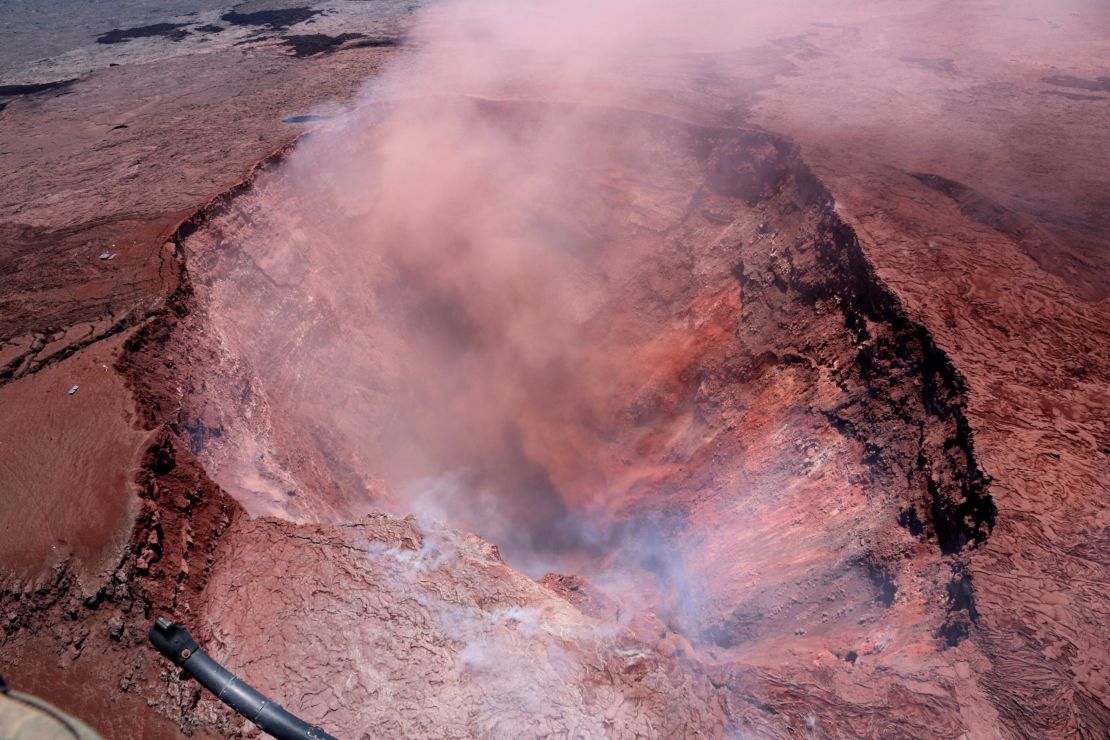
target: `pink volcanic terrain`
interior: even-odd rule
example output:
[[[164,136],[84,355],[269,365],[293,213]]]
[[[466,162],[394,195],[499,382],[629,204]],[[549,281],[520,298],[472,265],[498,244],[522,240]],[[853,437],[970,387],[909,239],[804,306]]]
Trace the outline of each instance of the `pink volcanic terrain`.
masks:
[[[0,266],[0,528],[0,672],[16,687],[42,694],[111,737],[249,734],[249,727],[171,669],[145,643],[145,627],[159,613],[188,625],[211,654],[292,710],[340,737],[704,736],[715,737],[1104,737],[1110,730],[1108,556],[1108,164],[1110,14],[1099,3],[954,3],[920,0],[710,13],[616,3],[610,14],[582,2],[539,18],[477,2],[430,9],[404,38],[350,3],[248,5],[165,19],[176,27],[26,65],[20,85],[68,77],[80,64],[110,62],[64,86],[15,94],[1,112]],[[313,113],[305,139],[282,118]],[[283,10],[239,24],[219,18]]]

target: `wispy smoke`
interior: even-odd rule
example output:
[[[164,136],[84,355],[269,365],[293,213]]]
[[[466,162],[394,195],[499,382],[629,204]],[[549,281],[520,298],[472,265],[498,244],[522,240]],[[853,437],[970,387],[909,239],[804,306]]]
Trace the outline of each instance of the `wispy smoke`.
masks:
[[[807,17],[872,16],[876,4],[895,12],[905,3],[601,2],[454,0],[429,7],[409,34],[407,53],[368,87],[356,108],[312,133],[278,175],[262,183],[251,206],[226,218],[246,258],[231,264],[210,290],[217,333],[258,377],[270,410],[257,402],[259,439],[240,478],[279,498],[293,481],[318,518],[334,520],[374,508],[435,519],[498,544],[508,564],[536,579],[550,570],[582,574],[619,604],[612,621],[651,611],[674,631],[728,648],[789,623],[796,638],[835,620],[872,633],[866,577],[839,567],[897,526],[869,517],[856,531],[847,520],[875,504],[855,480],[859,455],[846,436],[791,424],[814,409],[785,409],[809,380],[768,380],[769,392],[725,398],[752,367],[719,354],[735,348],[741,296],[731,272],[741,246],[774,237],[774,227],[736,217],[749,198],[714,192],[712,169],[728,170],[730,132],[710,126],[736,123],[728,75],[747,47],[811,28]],[[546,634],[553,621],[524,609],[459,609],[434,599],[422,605],[462,647],[457,662],[465,671],[527,673],[530,660],[574,664]],[[826,94],[805,110],[786,110],[811,90],[800,83],[762,113],[798,132],[826,128],[852,157],[867,144],[903,149],[905,136],[877,137],[875,131],[912,132],[937,118],[934,107],[845,106],[841,92]],[[746,468],[738,464],[717,478],[712,440],[753,417],[755,485],[780,485],[774,496],[752,495]],[[851,76],[835,65],[815,76],[873,98],[907,77],[893,74],[868,88],[873,49],[861,47],[850,59]],[[454,556],[429,537],[418,551],[389,549],[373,553],[410,577],[436,570]],[[906,68],[928,81],[955,66],[927,50]],[[363,501],[332,508],[321,480]],[[818,57],[803,34],[782,43]],[[815,716],[805,716],[807,733],[825,732]],[[820,32],[853,36],[860,29],[837,26]],[[321,450],[320,458],[302,459],[300,444]],[[806,512],[838,519],[811,527]],[[744,414],[765,399],[772,412]],[[938,151],[956,137],[933,137]],[[273,470],[251,475],[260,460]],[[779,449],[790,458],[777,470]]]
[[[695,546],[678,512],[636,506],[639,499],[656,494],[685,450],[695,450],[707,428],[696,407],[697,364],[727,327],[736,302],[726,259],[710,269],[687,252],[680,231],[704,174],[697,152],[708,145],[682,123],[626,110],[665,110],[708,59],[743,46],[756,26],[778,23],[778,15],[717,1],[681,8],[665,2],[548,3],[472,0],[429,7],[409,35],[410,52],[368,87],[360,105],[303,141],[279,178],[262,187],[249,232],[234,235],[264,278],[252,291],[215,283],[212,296],[228,308],[211,312],[222,335],[261,377],[273,418],[259,447],[274,461],[269,472],[240,480],[300,480],[309,497],[320,469],[279,448],[308,441],[382,497],[364,505],[433,516],[499,544],[509,563],[538,578],[550,570],[585,573],[633,607],[654,610],[677,626],[694,621],[703,588],[685,567],[686,549]],[[244,326],[231,319],[242,304],[254,305]]]
[[[667,377],[698,357],[681,310],[685,276],[658,275],[649,267],[689,202],[693,172],[667,123],[629,125],[611,110],[677,84],[691,57],[741,44],[754,15],[725,2],[677,8],[668,2],[451,2],[430,7],[409,37],[414,51],[368,86],[363,103],[342,120],[311,136],[290,162],[297,232],[313,234],[302,255],[311,278],[298,282],[299,301],[328,306],[342,337],[300,346],[286,362],[304,361],[301,373],[322,373],[321,385],[342,384],[343,409],[326,409],[333,438],[388,483],[392,511],[427,514],[498,543],[510,563],[537,577],[549,570],[586,572],[609,589],[684,621],[699,591],[683,568],[682,522],[624,513],[631,455],[659,453],[670,424],[690,424],[690,412],[665,390]],[[353,367],[376,377],[356,378]]]

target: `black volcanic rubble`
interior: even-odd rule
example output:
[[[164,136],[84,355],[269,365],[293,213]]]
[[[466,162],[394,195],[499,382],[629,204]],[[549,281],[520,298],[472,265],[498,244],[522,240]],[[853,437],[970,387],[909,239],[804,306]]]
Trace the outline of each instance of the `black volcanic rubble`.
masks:
[[[114,29],[97,37],[96,42],[102,44],[114,44],[127,42],[132,39],[161,36],[172,41],[182,41],[190,32],[184,28],[188,24],[176,23],[160,23],[151,25],[122,29]]]

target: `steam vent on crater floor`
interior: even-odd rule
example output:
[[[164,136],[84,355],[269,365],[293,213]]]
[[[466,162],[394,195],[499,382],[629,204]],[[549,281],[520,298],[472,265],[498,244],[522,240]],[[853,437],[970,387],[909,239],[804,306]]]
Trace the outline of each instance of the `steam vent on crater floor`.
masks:
[[[1103,0],[798,0],[788,3],[643,0],[248,0],[20,1],[0,6],[0,677],[0,737],[71,737],[79,719],[101,738],[259,737],[253,722],[283,738],[1110,738],[1110,6]],[[239,678],[222,696],[235,705],[245,682],[287,710],[230,708],[201,685],[211,658]]]

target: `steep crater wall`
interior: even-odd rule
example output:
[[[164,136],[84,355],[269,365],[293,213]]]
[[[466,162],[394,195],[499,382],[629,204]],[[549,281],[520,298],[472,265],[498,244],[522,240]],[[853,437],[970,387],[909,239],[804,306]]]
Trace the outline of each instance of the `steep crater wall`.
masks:
[[[486,162],[489,178],[473,169],[430,170],[419,154],[450,135],[423,115],[414,140],[394,133],[412,112],[386,113],[348,153],[354,162],[398,161],[391,181],[321,166],[319,148],[268,174],[183,243],[197,286],[201,323],[186,342],[208,341],[213,361],[191,382],[179,429],[216,478],[251,511],[331,522],[373,508],[433,515],[500,544],[510,563],[536,575],[559,569],[610,581],[614,572],[642,572],[653,607],[675,630],[729,650],[782,634],[822,635],[884,617],[891,606],[928,602],[923,633],[954,645],[966,636],[976,613],[963,554],[987,538],[995,516],[964,412],[967,398],[957,372],[869,267],[853,235],[792,145],[763,132],[705,128],[642,113],[559,105],[449,99],[422,103],[448,121],[464,118],[483,134],[459,160],[512,153],[521,163]],[[548,199],[522,199],[507,180],[529,169],[523,187]],[[420,203],[416,206],[388,194],[391,185]],[[821,508],[850,522],[821,521]],[[475,225],[466,208],[491,216]]]
[[[960,554],[986,541],[998,513],[988,491],[989,481],[976,462],[964,381],[921,324],[914,321],[869,265],[852,230],[837,216],[828,192],[797,162],[790,177],[795,188],[818,205],[805,227],[788,226],[782,239],[779,224],[796,220],[796,202],[789,200],[763,210],[756,243],[745,249],[735,271],[742,288],[743,313],[737,327],[757,374],[790,364],[809,376],[812,389],[830,381],[837,389],[814,398],[809,412],[825,417],[837,431],[860,444],[868,475],[868,496],[880,507],[898,506],[898,522],[912,535],[934,544],[950,560],[953,576],[947,588],[951,616],[940,631],[952,646],[967,635],[969,623],[976,615],[970,578]],[[901,554],[882,546],[868,555],[867,565],[886,602],[893,601],[895,587],[891,575]],[[726,191],[750,197],[750,186],[720,178],[714,185]]]
[[[639,701],[609,719],[629,728],[664,717],[675,727],[779,733],[819,726],[834,735],[886,732],[939,737],[963,730],[944,648],[961,644],[975,618],[973,585],[962,569],[965,556],[988,537],[995,512],[975,460],[960,376],[877,278],[794,146],[766,133],[707,128],[636,112],[457,100],[501,137],[532,149],[543,123],[598,134],[586,149],[550,164],[547,199],[522,202],[480,182],[472,191],[555,256],[539,272],[565,291],[537,291],[533,270],[499,272],[480,258],[460,282],[412,253],[375,249],[362,205],[326,187],[297,161],[276,162],[182,227],[175,239],[181,275],[171,301],[129,340],[119,367],[130,380],[147,428],[165,430],[147,454],[139,482],[145,501],[117,578],[86,600],[8,590],[5,600],[35,605],[7,626],[6,644],[26,644],[38,625],[70,612],[104,626],[109,656],[142,654],[141,624],[155,611],[207,616],[199,629],[235,667],[277,692],[264,635],[237,629],[258,605],[238,597],[241,573],[255,573],[289,624],[321,625],[318,612],[339,607],[305,598],[281,574],[312,571],[316,554],[337,565],[327,587],[345,595],[341,614],[378,636],[397,634],[397,609],[365,602],[397,563],[430,568],[441,578],[413,619],[439,619],[445,592],[462,584],[505,589],[494,606],[468,596],[448,607],[511,614],[495,631],[540,630],[566,660],[552,668],[576,687],[559,701],[584,704],[583,723],[616,691]],[[512,574],[485,545],[449,568],[421,544],[438,530],[382,519],[351,529],[341,523],[378,507],[414,508],[505,545],[509,565],[552,567],[588,576],[544,578],[541,585],[582,612],[566,612]],[[473,655],[454,625],[412,635],[466,706],[496,701],[474,691]],[[423,707],[436,686],[378,670],[372,658],[362,679],[368,702],[388,701],[390,685]],[[226,727],[213,705],[181,685],[160,710],[186,727]],[[515,325],[490,321],[505,314],[504,292],[546,308],[526,316],[530,333],[501,353]],[[662,681],[697,698],[699,718],[644,699]],[[135,692],[164,692],[153,662],[120,661]],[[315,523],[248,522],[194,463],[193,457],[250,512]],[[311,682],[282,694],[285,703],[336,718],[336,708],[310,698]],[[290,647],[276,662],[313,660],[313,673],[341,680],[350,671]],[[410,497],[415,472],[439,476],[439,485]],[[558,351],[525,362],[534,334]],[[363,715],[342,710],[344,728],[356,731]],[[528,702],[513,705],[518,721],[532,723]],[[446,475],[461,458],[471,463],[466,475]],[[533,631],[510,644],[536,650]],[[64,642],[80,656],[86,635]],[[412,446],[427,452],[395,463]],[[507,290],[522,279],[533,292]],[[474,246],[454,244],[458,260]]]

